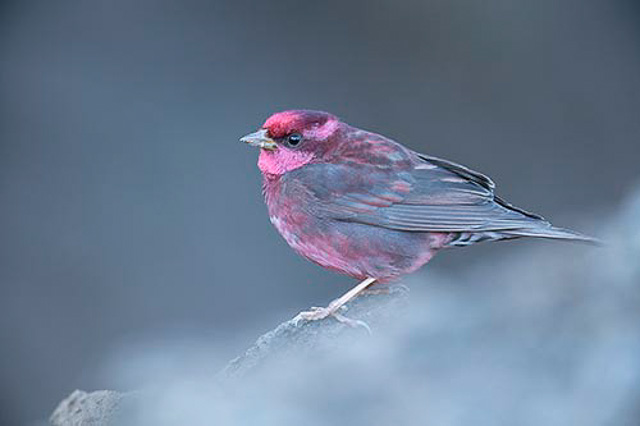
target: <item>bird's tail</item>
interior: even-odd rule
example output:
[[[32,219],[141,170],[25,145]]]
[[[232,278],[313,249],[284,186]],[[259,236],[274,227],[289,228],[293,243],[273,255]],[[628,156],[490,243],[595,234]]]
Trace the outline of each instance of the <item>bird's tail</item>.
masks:
[[[486,241],[493,241],[508,240],[526,237],[530,237],[572,241],[597,245],[602,245],[601,241],[597,239],[571,230],[554,227],[547,222],[540,221],[543,226],[511,229],[506,229],[493,231],[471,232],[462,232],[453,234],[451,239],[446,245],[450,247],[464,247]]]
[[[531,237],[574,241],[598,245],[602,245],[601,241],[595,238],[567,229],[550,226],[548,227],[536,227],[510,230],[501,232],[508,238]]]

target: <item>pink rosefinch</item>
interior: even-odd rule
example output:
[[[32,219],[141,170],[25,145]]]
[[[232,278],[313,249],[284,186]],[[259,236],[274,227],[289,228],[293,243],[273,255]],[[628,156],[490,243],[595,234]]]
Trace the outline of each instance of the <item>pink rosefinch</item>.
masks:
[[[261,148],[258,164],[263,176],[263,191],[271,221],[290,246],[302,256],[326,268],[363,280],[360,284],[326,307],[302,313],[302,319],[319,319],[332,315],[346,321],[337,311],[346,303],[375,282],[385,282],[416,270],[429,261],[438,250],[449,247],[467,246],[478,242],[531,237],[571,240],[594,241],[588,237],[572,231],[554,227],[540,216],[511,205],[494,194],[494,184],[489,177],[453,162],[417,153],[386,137],[350,126],[329,113],[309,110],[292,110],[277,113],[268,118],[260,130],[240,140]]]

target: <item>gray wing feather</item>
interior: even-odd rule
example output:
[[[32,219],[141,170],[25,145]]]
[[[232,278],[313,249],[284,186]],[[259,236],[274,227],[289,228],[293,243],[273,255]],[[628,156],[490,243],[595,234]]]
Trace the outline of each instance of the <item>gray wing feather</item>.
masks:
[[[492,201],[481,204],[469,205],[416,205],[396,204],[392,206],[378,209],[377,214],[362,214],[358,216],[358,220],[366,223],[406,231],[470,232],[506,230],[549,224],[539,219],[532,219],[522,214],[508,209]]]
[[[307,166],[290,173],[291,181],[304,186],[315,197],[314,213],[335,220],[355,222],[402,231],[419,232],[486,233],[502,238],[512,238],[523,236],[587,240],[592,240],[580,234],[556,228],[540,216],[511,205],[494,194],[495,185],[490,178],[459,164],[433,157],[412,153],[415,160],[410,166],[402,168],[383,168],[370,164],[319,164]]]
[[[499,231],[514,230],[524,228],[546,228],[552,226],[541,217],[514,207],[493,194],[495,185],[491,179],[480,173],[452,162],[418,154],[418,157],[423,164],[419,163],[410,173],[412,189],[401,201],[371,211],[360,213],[354,219],[365,223],[404,231],[469,232]],[[429,164],[433,167],[423,167]]]

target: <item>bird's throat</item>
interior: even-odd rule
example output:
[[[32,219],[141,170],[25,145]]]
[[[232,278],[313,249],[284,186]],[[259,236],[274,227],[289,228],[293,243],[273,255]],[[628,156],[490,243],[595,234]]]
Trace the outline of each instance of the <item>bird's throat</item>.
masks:
[[[278,147],[278,149],[273,151],[265,150],[261,150],[258,162],[258,167],[265,176],[270,175],[279,176],[287,172],[301,167],[311,162],[313,158],[313,153],[302,151],[295,151],[282,147]]]

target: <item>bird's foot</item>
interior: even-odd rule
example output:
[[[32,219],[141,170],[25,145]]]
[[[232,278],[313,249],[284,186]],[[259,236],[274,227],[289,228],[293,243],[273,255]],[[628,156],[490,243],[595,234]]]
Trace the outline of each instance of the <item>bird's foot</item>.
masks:
[[[370,334],[372,333],[371,329],[366,322],[360,320],[356,320],[346,317],[337,311],[347,308],[344,306],[336,306],[332,303],[325,307],[312,307],[311,310],[300,312],[294,319],[297,323],[301,320],[308,321],[315,321],[324,319],[329,317],[333,317],[338,321],[351,327],[356,328],[362,327]]]
[[[299,313],[296,317],[307,321],[314,321],[321,320],[330,316],[334,313],[327,307],[313,307],[308,311],[304,311]]]
[[[345,324],[353,328],[364,328],[370,336],[372,335],[372,331],[369,325],[365,321],[359,320],[355,320],[347,317],[339,313],[336,312],[331,315],[335,318],[340,322]]]
[[[362,291],[360,294],[365,296],[382,295],[389,295],[397,292],[408,293],[410,289],[406,285],[400,284],[395,284],[391,285],[386,285],[378,287],[373,285],[373,288],[368,288]]]

